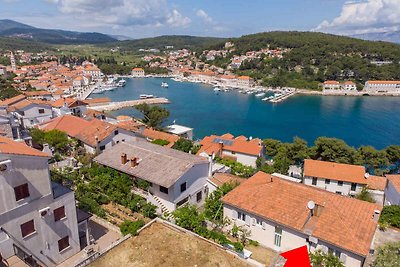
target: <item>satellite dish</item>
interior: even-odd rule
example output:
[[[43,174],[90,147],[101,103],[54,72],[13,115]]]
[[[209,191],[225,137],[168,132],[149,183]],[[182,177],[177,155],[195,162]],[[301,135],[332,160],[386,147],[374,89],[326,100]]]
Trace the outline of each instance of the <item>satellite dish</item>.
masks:
[[[315,202],[313,201],[309,201],[307,204],[307,208],[311,210],[313,210],[315,207]]]
[[[367,179],[371,176],[370,175],[369,173],[365,173],[364,177]]]

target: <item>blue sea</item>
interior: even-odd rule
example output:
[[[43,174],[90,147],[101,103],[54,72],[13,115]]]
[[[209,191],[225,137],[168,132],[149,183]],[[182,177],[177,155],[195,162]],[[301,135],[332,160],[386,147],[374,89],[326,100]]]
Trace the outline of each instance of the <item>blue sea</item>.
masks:
[[[128,79],[125,87],[105,92],[101,94],[91,94],[91,98],[108,97],[113,101],[121,101],[138,99],[140,94],[150,94],[160,97],[167,97],[172,103],[164,106],[171,112],[166,124],[172,123],[175,119],[177,124],[193,127],[196,140],[208,135],[230,133],[236,136],[241,135],[263,138],[272,138],[287,142],[291,142],[295,136],[305,139],[311,145],[318,136],[336,137],[345,140],[350,146],[371,145],[380,149],[392,144],[400,145],[400,97],[367,97],[325,96],[306,96],[302,95],[294,96],[280,103],[274,104],[262,101],[253,95],[242,94],[235,91],[214,93],[213,87],[201,84],[176,82],[170,79],[154,78],[139,78],[135,79]],[[134,107],[113,112],[113,115],[127,115],[141,117]],[[159,85],[164,81],[169,83],[169,88],[163,88]]]

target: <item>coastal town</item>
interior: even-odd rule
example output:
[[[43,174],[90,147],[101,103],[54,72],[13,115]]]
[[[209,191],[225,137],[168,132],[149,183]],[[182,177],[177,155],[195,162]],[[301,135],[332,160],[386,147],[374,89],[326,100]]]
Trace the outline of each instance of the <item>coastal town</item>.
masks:
[[[234,261],[236,266],[278,266],[282,258],[279,253],[303,246],[311,253],[323,253],[334,256],[343,266],[370,266],[376,257],[380,247],[394,240],[400,240],[400,232],[392,228],[385,210],[400,205],[400,177],[395,170],[389,174],[370,174],[364,165],[346,164],[307,156],[297,159],[284,171],[268,171],[276,164],[272,144],[258,138],[227,134],[206,136],[201,140],[193,140],[194,129],[177,124],[153,128],[136,117],[111,115],[106,111],[143,104],[167,104],[169,99],[152,97],[122,102],[113,102],[108,98],[90,98],[97,90],[123,87],[126,78],[143,79],[147,76],[143,68],[134,67],[129,77],[108,77],[93,63],[85,61],[80,65],[59,64],[56,58],[42,57],[43,62],[31,65],[17,65],[13,52],[7,54],[12,65],[0,67],[0,74],[11,79],[19,94],[0,102],[2,115],[0,149],[0,162],[2,198],[1,211],[0,254],[9,266],[115,266],[115,263],[128,265],[140,262],[153,266],[161,264],[150,258],[138,255],[134,262],[127,255],[127,243],[137,247],[146,246],[150,250],[166,250],[171,244],[159,245],[154,230],[163,234],[172,230],[201,245],[212,251],[224,267]],[[212,84],[215,92],[235,90],[245,93],[254,93],[261,97],[269,90],[282,93],[267,100],[281,100],[301,91],[293,88],[264,88],[247,76],[240,76],[205,65],[191,68],[193,62],[180,60],[192,54],[187,49],[169,52],[167,61],[152,63],[153,56],[144,57],[152,64],[170,69],[172,78],[178,81]],[[359,92],[354,82],[325,81],[321,92],[328,94],[347,92],[396,94],[399,89],[399,82],[379,81],[368,81]],[[233,59],[230,68],[234,68],[244,60],[264,54],[273,57],[279,57],[288,51],[277,49],[248,53],[242,57]],[[179,258],[176,252],[169,252],[164,260],[164,264],[171,265]],[[224,50],[204,52],[204,57],[211,59],[225,54]],[[14,51],[27,63],[37,55]],[[194,261],[201,264],[205,259],[191,251],[186,251]],[[190,227],[189,217],[200,220],[200,225]],[[178,148],[185,142],[192,145],[189,150]],[[146,236],[152,244],[139,239]],[[198,217],[200,210],[204,210],[204,217]],[[398,157],[390,164],[398,164]],[[94,195],[101,194],[97,199],[91,199]],[[176,244],[183,251],[188,249]],[[226,43],[228,49],[234,45]]]
[[[400,57],[399,6],[396,0],[331,1],[205,1],[162,0],[148,1],[22,1],[0,0],[3,19],[0,16],[0,267],[321,267],[400,267]]]

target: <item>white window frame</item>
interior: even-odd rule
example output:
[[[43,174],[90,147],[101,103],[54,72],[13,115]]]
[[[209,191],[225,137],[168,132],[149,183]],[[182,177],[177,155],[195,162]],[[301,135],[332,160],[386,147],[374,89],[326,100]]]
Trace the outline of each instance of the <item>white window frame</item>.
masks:
[[[283,229],[281,227],[277,226],[275,226],[274,237],[274,245],[276,248],[280,248],[282,244]]]

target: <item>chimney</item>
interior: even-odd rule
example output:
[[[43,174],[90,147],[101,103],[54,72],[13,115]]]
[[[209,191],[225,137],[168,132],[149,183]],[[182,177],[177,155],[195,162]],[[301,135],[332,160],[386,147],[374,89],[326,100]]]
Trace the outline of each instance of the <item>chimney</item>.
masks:
[[[213,161],[212,156],[209,156],[209,166],[208,177],[212,177],[213,173],[212,172]]]
[[[121,164],[124,165],[127,163],[127,155],[124,153],[122,153],[121,156]]]
[[[138,161],[137,163],[138,159],[136,157],[132,157],[130,161],[131,161],[131,168],[133,168],[137,166],[138,165]]]
[[[324,207],[318,204],[315,204],[315,207],[313,211],[313,216],[319,217],[321,214]]]
[[[375,222],[378,222],[380,215],[380,211],[378,210],[374,210],[374,213],[373,218]]]
[[[219,155],[222,159],[223,152],[222,154],[223,151],[223,148],[224,144],[221,140],[218,144],[219,150]]]

